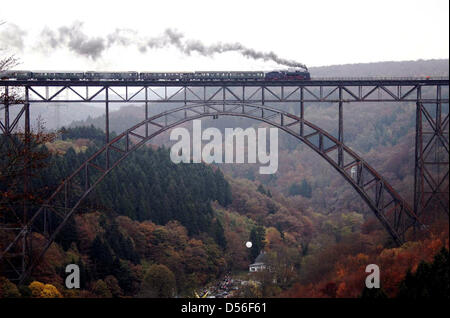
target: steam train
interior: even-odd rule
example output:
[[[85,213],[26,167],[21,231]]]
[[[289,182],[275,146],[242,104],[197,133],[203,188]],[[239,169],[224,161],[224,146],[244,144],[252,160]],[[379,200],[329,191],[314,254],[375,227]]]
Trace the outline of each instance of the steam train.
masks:
[[[257,71],[251,71],[247,72],[239,71],[207,71],[185,72],[97,72],[93,71],[83,72],[76,72],[72,71],[68,72],[58,71],[17,71],[13,70],[0,72],[0,79],[5,80],[60,80],[75,81],[79,80],[120,81],[180,81],[184,82],[209,80],[210,81],[299,81],[310,80],[310,74],[307,70],[293,69],[281,70],[267,72]]]

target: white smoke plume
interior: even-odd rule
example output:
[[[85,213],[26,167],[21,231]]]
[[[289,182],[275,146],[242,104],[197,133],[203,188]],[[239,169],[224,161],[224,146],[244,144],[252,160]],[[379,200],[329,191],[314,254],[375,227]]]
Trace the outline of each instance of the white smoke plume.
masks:
[[[273,52],[263,52],[247,47],[239,42],[229,43],[224,43],[220,42],[209,45],[205,44],[198,40],[190,39],[185,38],[184,34],[176,30],[168,28],[160,36],[154,37],[143,37],[137,31],[130,29],[117,29],[113,32],[103,37],[93,37],[86,34],[83,30],[83,22],[74,22],[73,25],[60,27],[54,31],[48,28],[43,29],[40,35],[39,48],[47,51],[51,49],[66,48],[78,55],[86,57],[95,61],[102,56],[105,51],[115,46],[129,47],[134,46],[139,52],[144,53],[150,49],[160,49],[168,47],[173,47],[186,55],[190,55],[194,53],[207,57],[212,57],[217,54],[222,54],[228,52],[236,52],[247,58],[256,60],[271,61],[279,65],[291,67],[297,67],[306,69],[305,65],[295,61],[282,58]],[[7,43],[12,41],[6,30],[0,38],[6,39]],[[13,45],[19,48],[23,48],[23,42],[21,38]]]
[[[8,23],[7,25],[6,23],[0,27],[0,49],[20,50],[24,50],[24,39],[27,33],[27,32],[15,24]]]

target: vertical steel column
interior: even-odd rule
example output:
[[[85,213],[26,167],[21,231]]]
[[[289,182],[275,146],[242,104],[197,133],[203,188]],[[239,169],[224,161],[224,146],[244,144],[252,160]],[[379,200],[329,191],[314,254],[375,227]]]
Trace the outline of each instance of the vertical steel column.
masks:
[[[25,128],[24,135],[25,147],[24,170],[24,182],[23,186],[24,194],[23,209],[23,213],[22,226],[27,227],[29,209],[28,211],[28,196],[30,188],[30,170],[30,152],[31,150],[30,145],[31,141],[30,116],[29,91],[29,87],[27,85],[25,88],[24,112],[25,118]],[[27,255],[27,241],[28,233],[29,229],[26,228],[22,238],[22,274],[27,270],[27,263],[26,259]]]
[[[421,208],[423,201],[423,174],[422,155],[423,151],[422,136],[422,107],[421,86],[417,86],[417,91],[416,114],[416,123],[415,146],[415,164],[414,199],[414,211],[416,215],[420,217],[421,213]]]
[[[439,85],[437,85],[437,98],[436,117],[436,133],[437,131],[438,135],[442,135],[443,131],[442,130],[442,95],[441,86]]]
[[[184,110],[184,118],[188,117],[187,116],[187,112],[186,108],[187,104],[187,86],[185,86],[184,97],[184,105],[185,109]]]
[[[145,119],[147,122],[148,118],[148,86],[145,86]],[[148,137],[148,123],[146,123],[145,128],[145,136]]]
[[[206,105],[205,107],[206,99],[206,86],[203,86],[203,99],[204,97],[203,102],[203,109],[205,113],[205,109]]]
[[[29,189],[29,173],[28,168],[29,170],[30,150],[30,118],[29,95],[29,89],[27,85],[25,88],[25,99],[24,104],[25,110],[24,115],[25,113],[25,131],[24,131],[26,155],[24,159],[25,160],[24,167],[24,178],[25,176],[24,183],[24,194],[27,194]],[[28,214],[26,200],[24,200],[24,225],[27,221],[27,212]]]
[[[109,87],[106,87],[105,98],[105,129],[106,139],[106,143],[109,143],[109,95],[108,90],[109,92]]]
[[[225,102],[226,98],[225,85],[223,88],[223,100],[222,111],[225,112]]]
[[[261,103],[263,107],[265,103],[265,93],[264,95],[265,88],[263,85],[261,88],[262,92],[261,90],[261,97],[262,102]],[[261,115],[264,119],[264,109],[261,109],[262,113],[262,115]],[[244,113],[244,105],[242,105],[242,113]]]
[[[436,166],[437,172],[436,170],[438,184],[436,189],[438,193],[435,195],[440,196],[440,178],[441,168],[440,170],[441,163],[438,144],[439,145],[441,144],[440,137],[443,138],[443,133],[441,125],[442,114],[441,87],[440,85],[437,85],[437,89],[436,96],[437,97],[436,112],[435,119],[436,117],[435,126],[436,141],[435,154],[435,159],[434,159],[437,164]]]
[[[304,88],[302,85],[300,88],[300,120],[301,118],[300,125],[300,136],[304,137]]]
[[[5,110],[5,134],[9,135],[10,131],[10,126],[9,119],[10,121],[9,110],[9,88],[7,85],[5,88],[5,96],[4,100]]]
[[[343,87],[339,86],[339,106],[338,113],[339,111],[338,118],[338,126],[339,124],[338,131],[338,139],[341,144],[343,144],[344,140],[343,131],[343,103],[342,92],[342,88]],[[338,164],[341,168],[344,165],[343,150],[341,146],[339,146],[338,149]]]
[[[109,142],[109,96],[109,88],[107,85],[105,88],[105,126],[106,144],[110,143]],[[107,147],[106,150],[106,168],[109,169],[110,165],[110,158],[109,151],[109,147]]]

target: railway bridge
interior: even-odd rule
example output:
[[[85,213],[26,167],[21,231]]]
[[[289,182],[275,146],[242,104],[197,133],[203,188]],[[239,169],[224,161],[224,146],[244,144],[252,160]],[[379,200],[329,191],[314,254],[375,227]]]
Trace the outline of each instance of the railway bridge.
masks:
[[[0,231],[14,231],[14,239],[1,245],[0,256],[0,269],[10,271],[20,283],[28,276],[39,262],[59,232],[87,196],[104,177],[132,152],[157,135],[185,122],[205,117],[237,116],[261,121],[283,130],[308,146],[325,160],[350,184],[366,203],[395,242],[400,245],[406,240],[410,229],[426,229],[425,215],[430,205],[448,215],[449,207],[448,189],[449,185],[449,82],[448,78],[324,78],[301,81],[234,80],[224,81],[211,79],[194,81],[163,80],[0,80],[1,101],[3,114],[0,123],[1,135],[12,136],[17,133],[20,119],[24,122],[23,134],[26,143],[31,132],[30,111],[33,105],[59,103],[74,107],[81,103],[96,103],[104,106],[106,140],[102,148],[64,179],[43,205],[30,211],[25,203],[22,211],[15,211],[23,216],[22,221],[15,224],[0,224]],[[377,103],[393,103],[393,107],[400,107],[406,103],[414,103],[416,108],[414,205],[409,205],[387,181],[356,152],[346,145],[344,139],[345,105],[351,103],[371,103],[376,107]],[[136,103],[144,106],[145,114],[142,121],[113,138],[110,138],[109,116],[110,106],[115,103]],[[305,115],[305,107],[319,103],[335,104],[337,110],[336,133],[331,132],[308,120]],[[32,251],[31,232],[40,232],[45,241]],[[150,107],[156,104],[165,105],[163,111],[155,115]],[[46,225],[50,215],[57,225],[50,231]],[[8,98],[14,90],[22,98],[16,99]],[[19,108],[13,117],[11,111],[12,107]],[[29,182],[28,177],[24,176],[24,188]],[[284,107],[289,104],[296,107]]]

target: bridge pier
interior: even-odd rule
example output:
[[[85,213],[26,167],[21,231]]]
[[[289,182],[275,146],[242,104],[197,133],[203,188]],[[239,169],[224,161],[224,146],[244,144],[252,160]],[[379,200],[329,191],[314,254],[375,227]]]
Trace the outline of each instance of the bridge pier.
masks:
[[[449,123],[449,114],[443,114],[442,106],[443,102],[441,85],[437,85],[433,96],[424,98],[421,85],[417,88],[415,150],[415,163],[414,204],[415,213],[426,225],[430,220],[429,214],[431,210],[438,211],[449,214],[449,133],[448,129]],[[445,101],[448,109],[448,100]]]
[[[339,95],[338,124],[338,139],[341,144],[345,143],[344,142],[343,120],[343,95],[342,88],[343,87],[339,86]],[[344,164],[343,153],[343,151],[342,147],[338,147],[338,164],[341,168]]]

